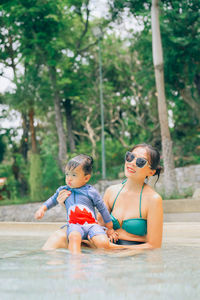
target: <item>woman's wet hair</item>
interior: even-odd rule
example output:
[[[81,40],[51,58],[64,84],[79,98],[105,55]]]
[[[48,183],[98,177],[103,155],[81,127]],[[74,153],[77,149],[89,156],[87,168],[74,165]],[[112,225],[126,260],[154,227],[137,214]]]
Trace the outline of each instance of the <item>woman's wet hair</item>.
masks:
[[[91,174],[92,173],[93,163],[93,158],[90,156],[83,154],[79,154],[81,155],[78,155],[69,160],[66,166],[66,168],[70,170],[74,170],[76,168],[80,165],[82,166],[83,171],[85,175]]]
[[[160,174],[163,169],[163,168],[160,164],[160,154],[158,150],[154,147],[148,144],[142,143],[144,144],[138,144],[134,146],[131,150],[131,153],[134,149],[139,148],[145,148],[147,151],[148,157],[148,161],[150,165],[152,170],[156,170],[155,174],[152,176],[156,176],[157,174],[158,178],[157,181],[159,180]]]

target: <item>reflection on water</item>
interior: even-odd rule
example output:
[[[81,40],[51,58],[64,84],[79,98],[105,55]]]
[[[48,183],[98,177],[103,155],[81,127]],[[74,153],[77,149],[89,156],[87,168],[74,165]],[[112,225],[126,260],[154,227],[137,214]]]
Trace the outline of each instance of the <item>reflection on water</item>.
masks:
[[[101,299],[160,299],[198,299],[200,292],[199,281],[200,283],[200,266],[199,261],[200,247],[184,246],[165,245],[162,249],[151,251],[147,251],[137,255],[128,257],[120,257],[114,256],[88,249],[84,249],[82,254],[78,256],[73,256],[66,250],[62,249],[55,251],[44,252],[39,249],[44,241],[42,238],[28,237],[0,237],[0,279],[1,283],[0,300],[9,299],[51,299]]]

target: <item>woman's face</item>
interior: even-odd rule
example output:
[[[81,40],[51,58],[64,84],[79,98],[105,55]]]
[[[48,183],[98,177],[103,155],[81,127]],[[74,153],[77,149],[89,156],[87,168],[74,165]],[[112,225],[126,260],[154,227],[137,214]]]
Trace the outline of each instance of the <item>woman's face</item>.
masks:
[[[131,162],[125,161],[125,176],[128,178],[138,178],[145,179],[147,175],[148,176],[152,176],[154,173],[154,171],[150,168],[150,164],[147,150],[145,149],[147,148],[139,147],[135,149],[130,153],[134,154],[135,158]],[[139,168],[136,163],[137,158],[142,158],[146,160],[147,162],[143,168]]]

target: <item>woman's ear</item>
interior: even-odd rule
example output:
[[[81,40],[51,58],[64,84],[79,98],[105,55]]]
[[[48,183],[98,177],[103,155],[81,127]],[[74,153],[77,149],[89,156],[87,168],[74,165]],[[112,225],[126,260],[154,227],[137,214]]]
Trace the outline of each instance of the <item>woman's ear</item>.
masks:
[[[148,177],[149,176],[153,176],[156,172],[156,170],[154,170],[150,169]]]

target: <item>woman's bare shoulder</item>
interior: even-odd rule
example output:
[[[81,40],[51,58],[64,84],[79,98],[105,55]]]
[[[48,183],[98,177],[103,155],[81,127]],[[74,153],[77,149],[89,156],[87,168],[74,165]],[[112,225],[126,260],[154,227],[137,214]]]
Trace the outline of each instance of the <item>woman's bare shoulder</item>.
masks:
[[[107,188],[104,195],[104,203],[105,201],[110,208],[111,208],[113,204],[115,198],[122,185],[123,184],[115,184],[117,185],[112,185]]]
[[[105,193],[110,194],[118,192],[121,186],[122,186],[121,182],[120,184],[117,184],[109,186],[106,190]]]
[[[146,186],[146,195],[148,195],[149,200],[155,202],[161,202],[162,200],[162,198],[159,193],[156,192],[151,186],[147,185]]]

